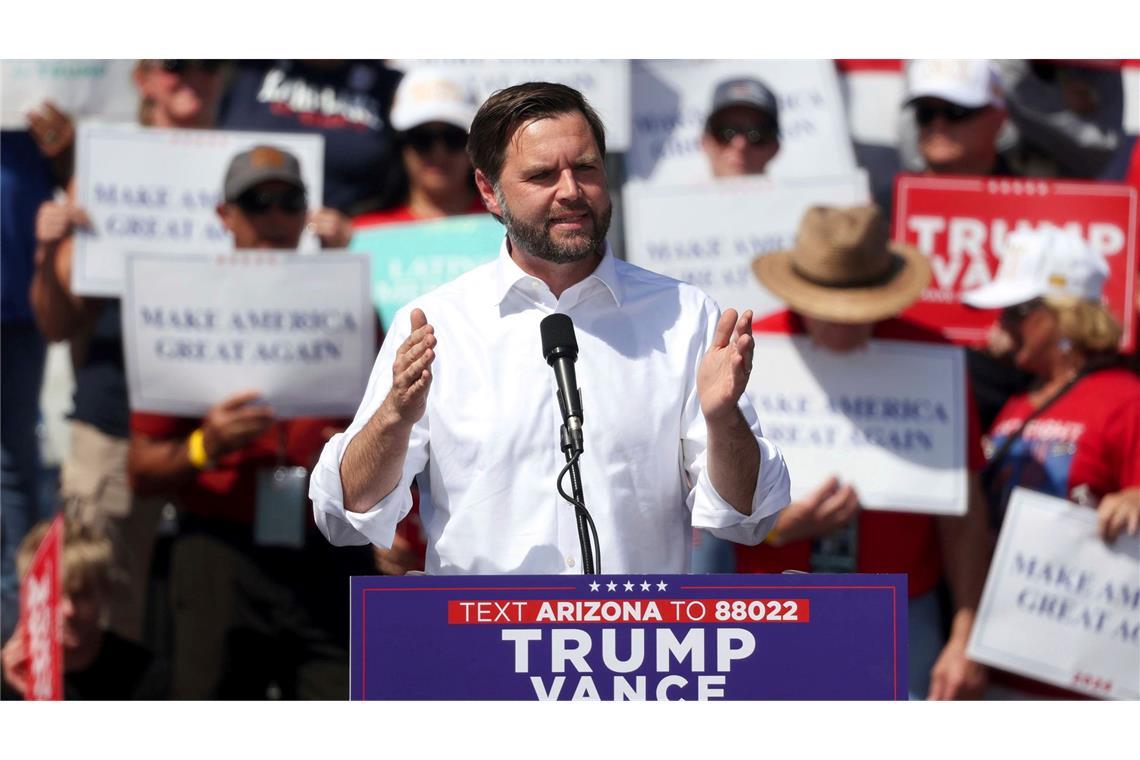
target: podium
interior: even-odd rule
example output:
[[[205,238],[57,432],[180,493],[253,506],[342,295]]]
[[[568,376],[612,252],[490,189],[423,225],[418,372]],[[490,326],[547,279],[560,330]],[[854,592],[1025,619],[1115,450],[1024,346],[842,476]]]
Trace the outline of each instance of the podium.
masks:
[[[351,583],[350,697],[371,700],[905,700],[907,696],[907,576],[874,574],[696,575],[613,575],[353,577]]]

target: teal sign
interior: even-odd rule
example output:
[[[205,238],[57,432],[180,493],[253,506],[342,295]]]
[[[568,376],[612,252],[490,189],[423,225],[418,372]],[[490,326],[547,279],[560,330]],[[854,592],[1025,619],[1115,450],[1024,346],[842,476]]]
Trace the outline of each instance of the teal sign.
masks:
[[[390,326],[398,309],[419,296],[496,257],[504,236],[504,227],[489,214],[475,214],[422,222],[399,223],[359,229],[355,231],[349,250],[367,254],[371,257],[372,299],[386,328]]]

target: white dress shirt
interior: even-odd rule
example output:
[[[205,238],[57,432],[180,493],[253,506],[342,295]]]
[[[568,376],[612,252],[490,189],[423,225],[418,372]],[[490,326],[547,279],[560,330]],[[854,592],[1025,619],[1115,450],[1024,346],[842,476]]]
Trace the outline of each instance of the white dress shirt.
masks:
[[[753,545],[762,541],[789,498],[788,469],[775,445],[763,438],[757,416],[745,394],[738,403],[759,444],[761,460],[750,516],[739,513],[715,491],[706,469],[707,430],[695,387],[698,366],[713,338],[720,309],[698,288],[617,260],[608,248],[594,273],[556,298],[542,281],[525,273],[510,257],[505,239],[499,257],[403,307],[397,314],[377,358],[363,400],[350,427],[329,440],[312,475],[309,493],[318,527],[334,545],[391,545],[397,523],[412,509],[411,483],[419,475],[421,517],[428,539],[426,571],[433,574],[472,573],[581,573],[580,549],[573,507],[556,492],[556,478],[566,462],[558,441],[561,419],[554,374],[541,353],[540,320],[556,311],[572,317],[580,352],[575,366],[583,407],[584,451],[580,463],[585,503],[599,531],[602,573],[687,573],[694,525],[723,538]],[[413,428],[400,484],[365,514],[344,509],[339,467],[348,442],[366,424],[390,390],[395,352],[410,333],[410,311],[417,307],[423,310],[438,339],[425,415]]]

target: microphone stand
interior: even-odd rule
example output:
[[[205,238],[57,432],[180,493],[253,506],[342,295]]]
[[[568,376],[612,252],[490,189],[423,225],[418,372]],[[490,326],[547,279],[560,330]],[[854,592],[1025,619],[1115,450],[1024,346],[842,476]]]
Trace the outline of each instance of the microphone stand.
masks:
[[[558,477],[557,487],[561,496],[573,504],[583,564],[583,574],[596,575],[595,563],[600,564],[600,548],[598,544],[597,531],[585,506],[585,501],[578,461],[583,451],[582,443],[576,441],[564,421],[560,431],[561,448],[564,453],[567,464]],[[568,408],[563,394],[560,389],[557,394],[564,420],[568,418]],[[570,477],[572,496],[567,494],[562,488],[562,477],[568,473]]]

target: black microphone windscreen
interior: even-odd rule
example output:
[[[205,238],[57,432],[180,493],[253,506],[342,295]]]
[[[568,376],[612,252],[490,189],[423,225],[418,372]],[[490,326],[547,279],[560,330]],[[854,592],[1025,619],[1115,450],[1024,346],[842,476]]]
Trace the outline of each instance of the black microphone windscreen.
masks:
[[[578,349],[573,322],[567,314],[555,313],[544,318],[540,324],[543,354],[548,363],[559,356],[569,355],[573,359],[577,359]]]

